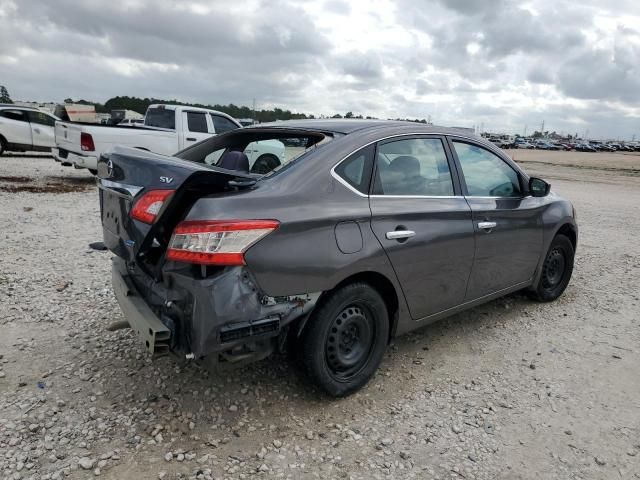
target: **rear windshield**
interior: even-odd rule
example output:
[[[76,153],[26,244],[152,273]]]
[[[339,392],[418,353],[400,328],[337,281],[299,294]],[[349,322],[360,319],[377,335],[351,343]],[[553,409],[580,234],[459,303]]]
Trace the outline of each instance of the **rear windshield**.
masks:
[[[168,129],[175,129],[175,112],[173,109],[157,108],[148,108],[145,119],[145,125],[147,126]]]
[[[289,135],[280,132],[269,134],[253,130],[241,135],[230,137],[225,141],[221,138],[214,138],[204,141],[176,154],[179,158],[218,167],[237,169],[244,172],[259,175],[270,175],[286,167],[305,154],[332,139],[331,136],[316,132],[305,134],[298,131]]]

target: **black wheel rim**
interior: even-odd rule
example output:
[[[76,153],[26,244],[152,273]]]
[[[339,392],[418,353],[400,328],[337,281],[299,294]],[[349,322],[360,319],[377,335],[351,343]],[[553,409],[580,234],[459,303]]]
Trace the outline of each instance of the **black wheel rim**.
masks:
[[[560,248],[556,248],[550,251],[545,261],[543,283],[544,288],[551,289],[555,288],[562,282],[566,268],[566,261],[564,253]]]
[[[371,312],[363,305],[352,304],[344,308],[334,319],[330,326],[325,343],[325,354],[328,367],[334,377],[341,380],[347,380],[357,374],[367,364],[373,345],[376,332]]]

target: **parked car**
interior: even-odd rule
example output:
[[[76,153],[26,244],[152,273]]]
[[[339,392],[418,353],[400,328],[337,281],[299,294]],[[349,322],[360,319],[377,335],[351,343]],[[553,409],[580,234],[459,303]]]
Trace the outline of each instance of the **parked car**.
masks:
[[[516,141],[515,146],[520,149],[534,149],[535,147],[534,145],[528,142],[524,141]]]
[[[395,121],[337,120],[303,120],[266,124],[231,131],[199,143],[171,157],[119,146],[97,163],[104,243],[113,253],[113,290],[125,316],[151,353],[173,351],[187,357],[229,364],[260,359],[277,350],[287,349],[317,385],[333,396],[347,395],[363,386],[374,374],[391,338],[514,291],[525,289],[538,301],[558,299],[570,281],[578,232],[572,203],[551,192],[548,182],[529,176],[501,150],[485,140],[458,130]],[[244,151],[252,142],[303,137],[307,148],[288,158],[285,163],[262,175],[252,173]]]
[[[537,141],[534,145],[536,149],[549,150],[560,150],[560,147],[548,141]]]
[[[29,107],[21,107],[11,104],[0,104],[0,155],[7,151],[50,151],[54,144],[54,127],[57,117],[37,109]]]
[[[598,150],[593,146],[589,144],[585,143],[578,143],[580,144],[576,144],[575,149],[576,151],[583,152],[597,152]]]
[[[53,150],[54,158],[64,164],[72,164],[77,168],[86,168],[95,174],[99,156],[110,150],[115,145],[124,145],[161,154],[172,154],[187,147],[217,134],[240,128],[240,124],[231,117],[221,112],[200,108],[186,106],[155,104],[148,107],[143,126],[132,128],[128,126],[114,125],[83,124],[57,121],[55,129],[56,146]],[[269,141],[256,143],[247,151],[252,167],[257,170],[264,169],[266,165],[281,164],[284,147],[280,141]]]

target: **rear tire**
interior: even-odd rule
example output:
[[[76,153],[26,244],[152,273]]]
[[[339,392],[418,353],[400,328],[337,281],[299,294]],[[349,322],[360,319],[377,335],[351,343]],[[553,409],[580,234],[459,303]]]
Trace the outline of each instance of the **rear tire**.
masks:
[[[97,176],[97,172],[98,173],[96,169],[88,169],[91,174],[95,176]]]
[[[308,377],[331,396],[340,397],[348,395],[363,387],[371,378],[379,366],[385,352],[389,333],[389,320],[386,305],[381,295],[373,288],[365,283],[352,283],[332,292],[322,299],[316,307],[302,333],[302,340],[299,346],[302,364]]]
[[[7,147],[7,145],[6,140],[2,137],[0,137],[0,156],[2,156],[5,151]]]
[[[572,274],[574,262],[574,248],[569,238],[559,233],[553,240],[546,255],[538,283],[532,287],[528,294],[535,300],[543,302],[548,302],[556,300],[565,290],[570,280]]]

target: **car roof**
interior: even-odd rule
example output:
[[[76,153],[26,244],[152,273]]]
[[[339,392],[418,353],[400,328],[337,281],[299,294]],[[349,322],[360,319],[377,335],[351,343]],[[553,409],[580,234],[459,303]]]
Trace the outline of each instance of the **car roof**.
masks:
[[[303,119],[299,120],[290,120],[265,123],[244,127],[248,129],[253,128],[287,128],[302,129],[343,134],[347,135],[357,131],[361,132],[366,130],[381,129],[407,130],[416,133],[423,133],[460,135],[461,134],[475,136],[471,129],[452,127],[446,127],[430,125],[418,122],[403,121],[397,120],[331,119]]]
[[[20,109],[30,110],[37,111],[43,111],[39,109],[34,107],[27,106],[23,106],[12,104],[0,104],[0,108]],[[49,112],[45,112],[43,113],[47,113]]]

